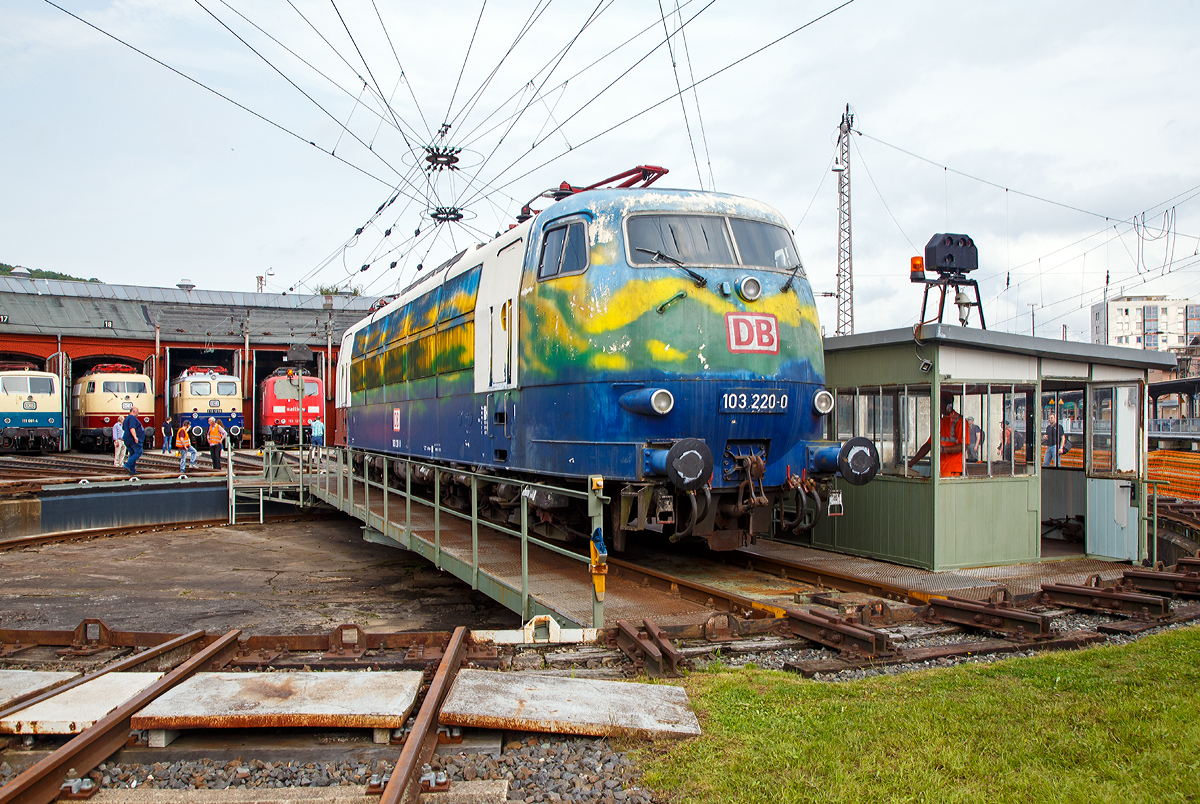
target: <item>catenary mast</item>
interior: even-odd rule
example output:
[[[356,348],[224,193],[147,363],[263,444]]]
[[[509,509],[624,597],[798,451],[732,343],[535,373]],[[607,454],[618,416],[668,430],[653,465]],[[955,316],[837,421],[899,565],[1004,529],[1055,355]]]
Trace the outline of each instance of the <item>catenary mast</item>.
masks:
[[[834,169],[838,173],[839,221],[837,292],[837,318],[836,335],[851,335],[854,331],[851,220],[850,177],[849,161],[850,153],[850,133],[854,119],[848,103],[840,123],[838,144],[839,154]]]

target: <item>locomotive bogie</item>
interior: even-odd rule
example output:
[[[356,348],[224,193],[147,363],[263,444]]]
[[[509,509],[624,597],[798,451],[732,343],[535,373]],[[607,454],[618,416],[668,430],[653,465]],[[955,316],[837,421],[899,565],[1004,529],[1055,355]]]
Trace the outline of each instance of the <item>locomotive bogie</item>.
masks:
[[[673,538],[702,538],[720,550],[740,546],[771,530],[775,512],[794,530],[811,528],[826,487],[845,462],[845,445],[823,440],[828,412],[821,337],[812,293],[783,218],[764,205],[723,195],[680,191],[613,190],[584,192],[560,201],[486,245],[467,250],[407,289],[397,300],[350,330],[344,337],[338,376],[349,376],[349,388],[340,394],[348,446],[570,485],[601,474],[611,495],[609,534],[619,549],[628,533],[662,533]],[[549,538],[587,537],[587,525],[568,501],[533,503],[538,533]],[[856,471],[841,472],[850,483],[868,481],[879,463],[870,444],[855,447]],[[504,514],[506,497],[497,490],[484,498],[492,513]],[[794,519],[787,519],[783,499],[795,496]]]
[[[60,450],[63,424],[62,391],[59,378],[55,374],[28,369],[0,370],[0,452],[51,452]]]

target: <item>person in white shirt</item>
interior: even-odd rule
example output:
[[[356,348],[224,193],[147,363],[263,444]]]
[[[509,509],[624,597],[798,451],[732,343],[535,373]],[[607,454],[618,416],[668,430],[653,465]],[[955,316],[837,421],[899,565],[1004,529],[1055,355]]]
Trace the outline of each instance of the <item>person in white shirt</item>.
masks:
[[[127,449],[123,439],[124,435],[124,430],[119,417],[112,427],[112,433],[114,453],[114,467],[121,467],[125,462],[127,455]]]

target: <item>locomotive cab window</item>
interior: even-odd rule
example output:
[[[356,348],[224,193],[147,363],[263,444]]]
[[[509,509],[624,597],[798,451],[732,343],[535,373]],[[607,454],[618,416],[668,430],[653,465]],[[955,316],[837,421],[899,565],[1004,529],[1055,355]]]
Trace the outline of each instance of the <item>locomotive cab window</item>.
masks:
[[[191,382],[189,390],[191,396],[207,396],[211,394],[211,382]]]
[[[589,267],[586,228],[583,222],[577,221],[547,231],[543,240],[542,252],[538,270],[538,278],[543,280],[561,276],[583,273]]]
[[[116,381],[104,381],[102,384],[102,392],[107,393],[123,393],[123,383]]]
[[[790,271],[801,263],[789,232],[782,227],[760,221],[741,219],[730,219],[731,226],[740,257],[742,265]],[[804,277],[803,267],[798,272],[798,276]]]
[[[674,261],[686,264],[713,265],[737,265],[723,217],[707,215],[650,215],[631,216],[627,222],[630,263],[636,265],[657,266]]]
[[[318,396],[320,393],[319,383],[314,380],[306,380],[304,384],[304,390],[305,396]]]
[[[237,382],[217,382],[217,394],[223,396],[232,396],[237,395]]]

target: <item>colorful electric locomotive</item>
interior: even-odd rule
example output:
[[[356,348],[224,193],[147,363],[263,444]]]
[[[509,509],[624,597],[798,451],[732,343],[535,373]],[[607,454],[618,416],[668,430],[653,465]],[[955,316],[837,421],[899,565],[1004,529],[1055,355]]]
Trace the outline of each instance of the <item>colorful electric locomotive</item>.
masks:
[[[192,366],[183,371],[170,385],[170,408],[173,426],[176,430],[185,421],[190,423],[192,443],[199,448],[208,445],[208,419],[212,417],[219,421],[229,434],[231,444],[236,448],[240,445],[244,428],[242,384],[238,378],[231,375],[221,366]]]
[[[135,406],[145,427],[147,447],[155,443],[157,432],[154,420],[155,400],[150,378],[131,367],[119,364],[102,364],[93,367],[73,383],[71,401],[71,423],[72,443],[75,448],[89,447],[103,452],[112,449],[112,427],[116,421],[124,419]]]
[[[324,422],[324,386],[320,379],[309,376],[307,370],[282,367],[276,370],[259,384],[258,426],[257,433],[258,446],[262,446],[267,440],[282,445],[299,443],[300,416],[301,402],[296,398],[298,381],[303,381],[303,441],[307,444],[311,439],[311,423],[316,420]]]
[[[460,253],[344,334],[339,361],[338,406],[345,406],[347,445],[386,454],[485,468],[490,472],[579,484],[598,474],[611,501],[605,534],[619,551],[630,534],[649,532],[706,540],[713,549],[735,549],[778,527],[796,533],[813,527],[837,473],[854,485],[868,482],[879,468],[878,453],[868,440],[823,441],[824,419],[835,403],[825,386],[822,342],[815,302],[785,219],[765,204],[722,194],[676,190],[612,189],[570,194],[490,242]],[[567,539],[589,533],[585,511],[564,496],[542,492],[532,498],[539,535]],[[503,483],[481,495],[490,515],[511,516],[519,486]],[[442,488],[448,499],[468,499],[448,472]],[[404,473],[404,464],[390,460],[389,472]]]
[[[52,373],[37,370],[32,364],[18,363],[0,364],[0,452],[52,452],[61,450],[64,423],[62,393],[58,376]]]

